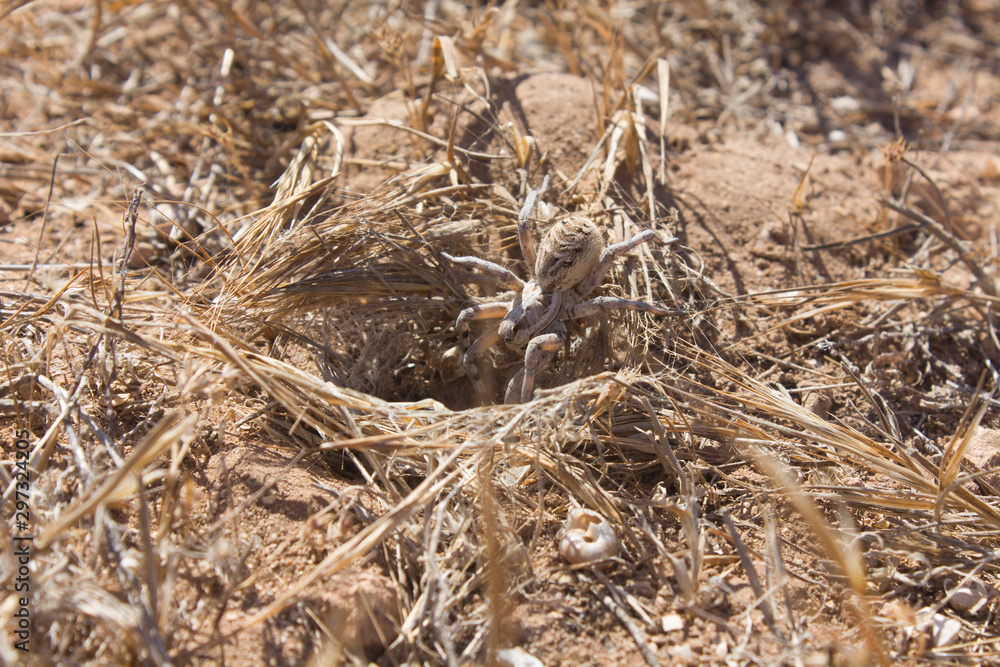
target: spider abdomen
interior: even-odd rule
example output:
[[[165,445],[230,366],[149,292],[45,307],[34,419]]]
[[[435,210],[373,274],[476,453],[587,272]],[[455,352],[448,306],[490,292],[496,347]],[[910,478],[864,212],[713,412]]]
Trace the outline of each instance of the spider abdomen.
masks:
[[[591,272],[598,261],[605,246],[605,241],[600,231],[590,219],[579,216],[574,216],[555,224],[545,236],[538,251],[535,269],[537,282],[543,291],[567,291],[582,282]]]

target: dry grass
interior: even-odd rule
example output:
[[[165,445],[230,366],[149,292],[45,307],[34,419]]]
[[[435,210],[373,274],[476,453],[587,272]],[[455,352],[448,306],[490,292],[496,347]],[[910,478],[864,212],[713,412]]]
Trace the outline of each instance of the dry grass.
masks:
[[[518,260],[516,214],[527,190],[554,173],[548,204],[557,212],[587,212],[623,239],[646,227],[668,237],[681,225],[670,180],[671,132],[696,122],[764,137],[775,118],[817,113],[779,53],[802,47],[789,22],[820,41],[846,30],[855,66],[886,67],[886,51],[933,18],[892,2],[874,2],[869,15],[840,15],[820,4],[791,16],[776,3],[676,3],[621,6],[621,18],[594,4],[464,9],[447,2],[418,6],[140,2],[114,8],[98,3],[12,4],[0,11],[2,105],[12,131],[0,134],[0,213],[33,250],[2,291],[4,458],[10,431],[31,430],[34,658],[40,664],[256,662],[312,657],[320,665],[374,658],[380,664],[497,664],[502,649],[533,642],[508,628],[514,610],[532,601],[623,632],[615,660],[655,664],[688,659],[664,624],[679,615],[687,637],[721,637],[727,651],[704,659],[760,664],[889,664],[892,660],[999,663],[1000,505],[963,457],[981,424],[996,424],[995,248],[970,243],[949,216],[922,212],[890,187],[883,202],[917,225],[866,239],[872,245],[916,233],[922,246],[908,256],[886,244],[884,270],[866,278],[732,294],[705,272],[701,248],[641,247],[612,271],[605,292],[667,305],[688,314],[671,320],[630,314],[620,321],[583,322],[531,404],[472,406],[456,355],[455,316],[490,291],[442,259],[441,252]],[[568,172],[488,103],[490,78],[540,70],[583,74],[598,92],[599,139]],[[573,505],[597,511],[617,529],[624,550],[608,562],[569,567],[553,551],[557,523]],[[392,603],[366,610],[383,637],[369,643],[315,600],[362,569],[391,581]],[[322,471],[314,486],[334,502],[280,525],[298,529],[269,542],[261,513],[285,479],[306,468]],[[283,457],[280,470],[244,498],[206,471],[237,442]],[[851,127],[886,114],[912,135],[949,117],[900,90],[888,100],[864,98]],[[972,7],[958,17],[970,66],[986,67],[997,28]],[[399,156],[366,158],[349,149],[354,133],[373,126],[395,134]],[[965,350],[979,386],[962,381],[937,354],[935,344]],[[408,120],[357,118],[390,92],[404,101]],[[954,141],[991,141],[991,126],[978,117],[949,127]],[[370,193],[352,192],[351,176],[377,167],[397,174]],[[296,648],[240,643],[270,633],[296,637]],[[934,182],[917,157],[898,155],[909,177]],[[804,175],[789,204],[791,219],[807,206]],[[805,400],[834,391],[840,396],[833,414]],[[776,357],[762,342],[777,335],[795,341]],[[499,351],[493,361],[506,378],[517,355]],[[9,508],[17,481],[5,464],[1,475]],[[985,599],[973,611],[956,603],[966,589]],[[753,592],[741,608],[730,584],[736,580]],[[486,139],[463,142],[463,129],[479,123]],[[10,587],[16,569],[5,556],[0,577]],[[0,658],[11,664],[21,656],[4,641]],[[844,56],[835,43],[818,56]]]

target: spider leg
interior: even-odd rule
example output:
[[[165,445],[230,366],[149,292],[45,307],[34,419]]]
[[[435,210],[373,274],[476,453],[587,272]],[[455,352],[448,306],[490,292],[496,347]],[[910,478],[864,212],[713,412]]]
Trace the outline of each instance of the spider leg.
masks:
[[[478,399],[484,404],[493,400],[494,392],[494,378],[492,366],[484,373],[478,362],[483,353],[499,341],[500,337],[498,331],[500,322],[498,321],[490,324],[484,333],[467,349],[463,358],[463,365],[465,373],[472,383]]]
[[[613,244],[605,248],[591,273],[576,289],[577,293],[583,298],[590,293],[598,286],[614,260],[619,255],[629,251],[639,245],[658,238],[654,230],[647,230],[627,240]],[[678,237],[672,237],[661,242],[665,244],[673,243],[678,241]]]
[[[521,392],[523,384],[523,380],[525,373],[525,368],[522,367],[509,381],[505,391],[504,404],[516,404],[521,402]]]
[[[548,188],[549,177],[547,174],[540,189],[530,191],[526,197],[525,202],[519,213],[518,220],[518,237],[523,257],[532,275],[536,264],[536,255],[531,236],[531,218],[538,198],[542,196]]]
[[[628,310],[639,312],[649,312],[660,315],[684,315],[685,311],[669,310],[641,301],[636,301],[604,296],[594,298],[572,306],[564,311],[568,319],[576,319],[594,315],[605,309]]]
[[[532,399],[534,391],[534,382],[536,373],[550,362],[566,339],[566,331],[564,326],[557,331],[541,335],[534,338],[529,342],[525,355],[525,362],[520,391],[520,403],[528,402]],[[516,395],[517,386],[508,387],[508,398],[512,392]]]
[[[453,263],[467,266],[481,271],[488,274],[498,282],[504,286],[514,290],[519,291],[523,288],[524,282],[508,269],[492,262],[476,257],[469,256],[455,257],[441,251],[442,257]]]
[[[469,347],[469,322],[472,320],[485,319],[499,319],[505,317],[511,306],[511,302],[491,302],[476,305],[465,309],[460,313],[456,321],[456,327],[463,349]]]

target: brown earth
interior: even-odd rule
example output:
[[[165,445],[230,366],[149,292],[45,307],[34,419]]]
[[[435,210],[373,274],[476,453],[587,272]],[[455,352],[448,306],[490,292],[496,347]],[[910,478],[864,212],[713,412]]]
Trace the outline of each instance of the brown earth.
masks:
[[[149,178],[127,298],[134,327],[174,342],[194,338],[179,311],[216,326],[239,351],[285,360],[319,379],[387,401],[441,400],[461,419],[476,400],[458,365],[444,369],[461,298],[431,293],[425,310],[385,309],[358,323],[371,301],[335,302],[323,313],[249,322],[218,316],[211,302],[234,284],[231,238],[268,215],[273,189],[314,123],[343,121],[343,169],[326,195],[324,216],[370,193],[379,201],[457,184],[483,184],[492,199],[468,202],[459,191],[441,196],[457,226],[428,243],[478,254],[523,271],[511,214],[546,173],[555,183],[545,198],[556,212],[588,213],[615,242],[635,232],[605,209],[627,208],[636,227],[679,237],[679,244],[620,261],[607,293],[657,300],[690,314],[653,327],[642,358],[608,322],[578,360],[562,355],[541,381],[546,390],[604,370],[671,371],[721,392],[736,390],[729,377],[708,377],[672,353],[680,339],[791,396],[823,419],[879,440],[890,421],[913,456],[941,462],[984,373],[991,391],[998,356],[990,306],[971,308],[942,299],[881,296],[810,314],[808,297],[835,283],[925,275],[960,292],[985,294],[968,264],[923,228],[877,237],[911,222],[879,204],[880,193],[906,194],[913,209],[946,224],[995,281],[1000,200],[1000,26],[988,1],[949,8],[879,1],[849,11],[817,2],[793,16],[778,3],[679,3],[671,13],[624,7],[621,23],[602,24],[603,5],[553,3],[470,12],[447,2],[425,23],[416,7],[345,6],[337,44],[375,76],[361,82],[330,52],[298,60],[313,13],[338,26],[321,8],[262,9],[137,2],[115,7],[70,2],[13,5],[2,10],[0,200],[6,397],[22,405],[3,417],[4,482],[13,475],[13,431],[28,427],[37,442],[59,418],[64,403],[17,378],[42,373],[67,392],[82,375],[81,401],[128,458],[152,425],[175,408],[198,416],[184,455],[163,454],[161,474],[89,513],[35,559],[33,664],[157,662],[156,645],[176,664],[487,663],[486,646],[522,647],[547,665],[928,663],[997,664],[998,572],[991,563],[976,570],[988,600],[973,612],[942,601],[969,569],[938,544],[904,553],[889,538],[915,524],[842,502],[847,489],[913,495],[901,481],[867,465],[821,464],[789,447],[784,458],[828,521],[866,552],[871,625],[858,624],[857,599],[811,525],[737,439],[706,438],[697,452],[677,451],[695,482],[704,561],[689,599],[678,573],[689,553],[679,485],[656,460],[602,450],[600,415],[551,428],[566,449],[581,450],[581,474],[619,503],[624,554],[604,567],[570,567],[558,554],[555,537],[568,508],[583,502],[576,488],[495,467],[490,482],[455,493],[453,514],[435,517],[430,499],[373,547],[328,566],[331,554],[396,509],[449,452],[320,447],[329,439],[249,374],[193,354],[171,359],[120,333],[121,370],[84,365],[88,352],[113,325],[74,327],[68,308],[106,310],[123,238],[121,211],[139,170]],[[118,468],[75,412],[34,483],[33,515],[41,532]],[[657,95],[639,112],[654,177],[655,216],[650,216],[641,159],[625,154],[604,179],[605,134],[628,105],[624,85],[657,86],[645,60],[664,53],[671,64],[670,116],[661,138]],[[412,90],[429,86],[431,67],[415,58],[424,30],[456,39],[464,86],[441,80],[426,119]],[[962,472],[992,469],[1000,414],[990,397]],[[156,639],[148,634],[149,587],[141,566],[154,551],[160,588]],[[958,639],[942,643],[917,614],[932,608],[961,625]],[[964,479],[967,492],[997,510],[995,474]],[[726,524],[728,515],[768,593],[762,604]],[[371,348],[393,326],[424,346]],[[330,175],[338,148],[331,139],[315,160],[316,177]],[[323,574],[273,614],[267,606],[317,570]],[[990,524],[968,542],[995,554],[998,528]],[[534,161],[521,170],[513,144],[530,134]],[[369,328],[372,339],[337,338],[330,329]],[[744,297],[771,294],[804,299],[793,307]],[[517,355],[498,350],[494,360],[501,375],[517,364]],[[438,143],[372,120],[423,127]],[[374,260],[364,280],[376,285],[391,264]],[[416,220],[438,199],[396,207]],[[503,159],[446,156],[453,145]],[[218,72],[225,48],[237,52],[229,77]],[[337,440],[380,435],[353,424]],[[497,603],[489,576],[503,577],[507,594]],[[443,164],[417,187],[413,169]],[[910,142],[904,153],[928,178],[898,159],[900,137]],[[0,571],[8,586],[14,570],[6,557]],[[0,660],[20,659],[6,642]],[[568,188],[593,155],[596,165]],[[10,625],[10,597],[0,615]]]

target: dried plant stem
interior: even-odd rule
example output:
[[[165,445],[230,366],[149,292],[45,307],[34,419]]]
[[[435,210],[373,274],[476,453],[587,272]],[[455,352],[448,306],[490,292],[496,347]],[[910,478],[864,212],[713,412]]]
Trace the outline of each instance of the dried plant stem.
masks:
[[[39,258],[44,241],[44,237],[49,215],[49,208],[54,188],[59,159],[61,154],[57,153],[53,159],[52,168],[49,183],[49,187],[39,232],[38,242],[35,251],[34,258],[26,276],[24,290],[27,291],[30,285],[35,270],[38,264]]]
[[[610,595],[604,595],[601,599],[602,603],[610,610],[622,625],[629,632],[636,644],[645,662],[651,667],[659,667],[660,663],[658,659],[649,646],[648,639],[638,626],[629,616],[621,606],[617,604]]]
[[[982,262],[964,247],[964,243],[947,230],[937,221],[891,198],[882,196],[879,200],[887,207],[927,227],[930,232],[954,251],[976,279],[977,283],[984,293],[992,297],[997,297],[996,285],[986,274],[982,267]]]
[[[82,517],[95,511],[100,504],[119,489],[132,474],[141,470],[178,439],[185,436],[193,427],[197,420],[197,415],[191,415],[179,420],[177,414],[171,413],[165,417],[150,431],[127,459],[122,467],[117,470],[96,490],[80,501],[71,509],[61,514],[57,520],[47,526],[36,542],[37,548],[43,550],[62,537],[64,532]]]

